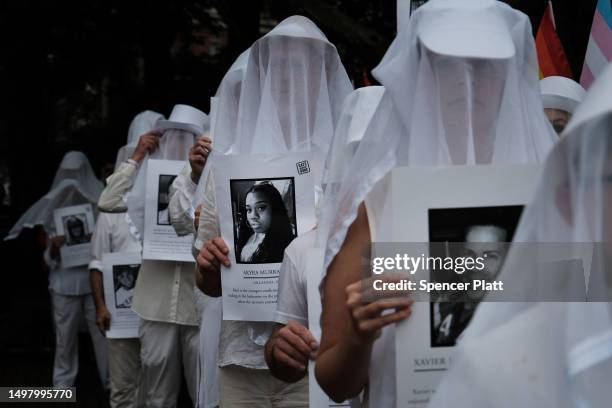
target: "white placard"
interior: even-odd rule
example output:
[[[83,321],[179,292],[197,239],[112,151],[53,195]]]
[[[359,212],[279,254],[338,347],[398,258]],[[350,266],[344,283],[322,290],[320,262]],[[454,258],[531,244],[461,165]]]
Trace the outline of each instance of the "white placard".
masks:
[[[532,200],[541,169],[541,165],[508,165],[504,166],[457,166],[446,168],[399,168],[393,171],[391,196],[393,205],[393,241],[425,243],[440,240],[431,237],[452,236],[479,224],[479,217],[484,217],[490,225],[491,214],[498,214],[500,223],[518,223],[516,206],[524,206]],[[459,342],[467,314],[468,323],[473,311],[453,310],[463,307],[462,303],[435,302],[431,298],[429,302],[414,302],[410,318],[398,324],[396,330],[396,357],[397,407],[426,407],[444,373],[449,368],[455,348],[449,344]],[[462,238],[454,241],[463,242]]]
[[[93,209],[91,204],[78,205],[60,208],[54,211],[54,220],[57,235],[65,237],[65,244],[61,247],[60,251],[63,267],[70,267],[86,265],[91,261],[91,246],[90,242],[95,226]]]
[[[319,343],[321,339],[321,317],[322,307],[319,286],[322,276],[324,260],[324,249],[316,248],[310,250],[306,260],[307,299],[308,307],[308,322],[309,330]],[[330,399],[324,392],[319,385],[315,377],[315,361],[310,360],[308,368],[309,382],[309,406],[313,408],[330,407],[350,407],[348,402],[337,403]]]
[[[141,254],[136,252],[105,253],[102,258],[105,303],[111,315],[110,329],[106,333],[106,338],[138,338],[139,317],[132,309],[132,297],[137,277],[141,262]]]
[[[232,264],[230,268],[222,266],[223,320],[272,321],[276,307],[279,271],[286,246],[297,236],[307,232],[315,226],[314,179],[321,169],[311,153],[288,153],[281,155],[239,155],[218,157],[215,162],[214,175],[217,205],[222,237],[230,248],[229,257]]]
[[[194,262],[191,250],[193,239],[192,235],[178,236],[170,222],[168,210],[169,198],[169,187],[185,165],[185,161],[159,160],[148,160],[147,169],[145,207],[145,218],[143,252],[143,259],[190,262]]]

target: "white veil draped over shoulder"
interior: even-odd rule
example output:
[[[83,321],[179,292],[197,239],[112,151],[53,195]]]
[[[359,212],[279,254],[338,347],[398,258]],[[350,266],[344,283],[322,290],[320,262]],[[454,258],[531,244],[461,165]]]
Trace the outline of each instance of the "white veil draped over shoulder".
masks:
[[[332,220],[325,259],[326,268],[342,245],[349,227],[356,217],[358,207],[375,185],[395,167],[503,163],[522,163],[542,161],[557,139],[544,114],[538,83],[538,66],[531,26],[527,16],[498,1],[490,0],[431,0],[416,11],[398,34],[380,63],[373,71],[375,78],[385,87],[386,91],[351,162],[347,166],[335,206],[328,219]]]
[[[483,302],[478,308],[457,349],[457,356],[436,392],[430,407],[552,407],[608,407],[612,398],[609,381],[612,376],[612,95],[612,64],[609,64],[592,86],[563,133],[564,138],[549,155],[534,201],[526,207],[515,237],[514,242],[528,242],[532,247],[542,243],[559,243],[580,253],[589,248],[579,278],[586,281],[584,302],[573,301],[565,292],[573,289],[566,279],[558,285],[559,302],[534,301],[530,302]],[[544,292],[550,280],[541,276],[545,271],[537,268],[529,270],[515,269],[512,247],[498,280],[519,279],[525,290]]]
[[[85,154],[78,151],[71,151],[65,154],[55,174],[50,191],[30,207],[20,218],[10,231],[5,239],[13,239],[17,237],[23,228],[31,228],[37,225],[41,225],[49,232],[53,224],[53,213],[55,209],[80,204],[91,203],[95,211],[97,202],[103,188],[103,184],[96,176]]]

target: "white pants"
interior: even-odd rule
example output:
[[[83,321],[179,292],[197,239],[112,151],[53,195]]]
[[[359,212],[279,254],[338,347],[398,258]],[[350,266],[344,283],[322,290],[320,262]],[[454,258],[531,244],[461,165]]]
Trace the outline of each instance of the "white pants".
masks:
[[[198,391],[198,408],[212,408],[219,406],[219,372],[218,361],[219,339],[222,316],[222,297],[215,298],[209,297],[203,294],[196,288],[197,307],[200,315],[199,342],[199,357],[200,379]]]
[[[96,316],[94,303],[91,294],[76,296],[64,296],[50,290],[53,312],[56,340],[53,374],[53,386],[73,386],[78,372],[78,337],[79,325],[83,313],[91,336],[100,378],[104,388],[108,388],[108,377],[107,344],[106,339],[101,333],[95,323]]]
[[[221,408],[309,408],[308,374],[297,383],[286,383],[276,378],[266,369],[251,369],[235,365],[229,365],[220,368],[220,384]]]
[[[139,339],[130,338],[132,339],[108,339],[109,372],[110,382],[110,406],[113,408],[130,408],[142,406],[139,396],[140,364],[140,344]]]
[[[146,408],[171,407],[176,406],[181,384],[181,370],[184,374],[187,386],[192,401],[196,401],[198,382],[198,357],[199,335],[197,326],[191,326],[151,321],[142,319],[140,324],[139,331],[141,346],[141,360],[142,364],[141,373],[142,378],[141,383],[144,393],[144,400]]]

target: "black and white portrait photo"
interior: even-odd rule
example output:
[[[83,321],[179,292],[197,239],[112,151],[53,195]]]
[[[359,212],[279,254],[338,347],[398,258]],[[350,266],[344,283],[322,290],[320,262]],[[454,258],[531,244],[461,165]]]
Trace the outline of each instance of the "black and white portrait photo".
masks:
[[[91,239],[91,233],[88,228],[86,213],[81,214],[77,214],[65,216],[62,217],[62,221],[65,235],[65,241],[67,246],[70,246],[89,243]]]
[[[232,201],[232,210],[234,230],[234,243],[237,263],[250,264],[278,263],[282,262],[284,250],[297,235],[295,203],[295,191],[294,178],[255,179],[230,180],[230,189]]]
[[[429,210],[429,234],[432,251],[432,255],[441,257],[482,259],[483,268],[475,268],[460,274],[453,271],[432,271],[431,279],[435,281],[453,281],[471,283],[475,280],[483,280],[487,282],[493,282],[501,271],[508,247],[507,243],[511,241],[520,218],[523,206],[501,206],[493,207],[438,209]],[[432,294],[430,306],[431,347],[450,347],[455,345],[470,321],[479,303],[486,294],[485,290],[472,289],[458,293],[445,292]],[[433,243],[445,243],[442,245]]]
[[[158,189],[157,210],[157,225],[170,225],[170,222],[168,210],[169,200],[170,202],[169,191],[170,187],[177,175],[159,175]]]
[[[140,266],[139,264],[130,264],[126,265],[113,265],[113,281],[114,285],[115,307],[118,309],[122,309],[131,308],[133,291]]]

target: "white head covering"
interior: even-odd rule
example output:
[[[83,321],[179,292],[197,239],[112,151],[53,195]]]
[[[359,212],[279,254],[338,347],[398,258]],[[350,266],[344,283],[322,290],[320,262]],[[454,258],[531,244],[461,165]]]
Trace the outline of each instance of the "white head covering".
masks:
[[[612,63],[597,79],[566,129],[563,139],[550,154],[534,201],[526,208],[515,236],[515,241],[531,243],[571,243],[578,252],[583,252],[584,243],[593,243],[589,255],[587,299],[593,302],[537,303],[506,303],[486,302],[480,305],[458,348],[458,356],[436,392],[430,407],[490,407],[505,406],[502,401],[512,401],[512,406],[530,407],[553,406],[599,407],[608,406],[612,397],[609,381],[612,375],[612,246],[612,98],[609,91],[612,87]],[[544,285],[551,282],[538,269],[527,271],[508,267],[514,264],[512,250],[498,279],[519,281],[525,288],[546,291]],[[573,289],[564,281],[559,284],[559,299],[568,298],[563,291]]]
[[[421,166],[487,163],[523,163],[541,161],[558,138],[544,114],[538,87],[538,68],[535,46],[528,17],[500,2],[492,0],[431,0],[416,11],[406,26],[402,28],[373,74],[385,88],[386,92],[356,153],[345,174],[334,215],[326,252],[326,267],[342,245],[348,228],[356,216],[358,206],[376,183],[396,166]]]
[[[576,108],[580,103],[584,97],[586,92],[584,88],[578,83],[569,78],[558,76],[552,76],[541,79],[540,86],[544,108],[558,109],[573,114]]]
[[[315,151],[327,155],[344,98],[352,91],[352,86],[335,48],[313,22],[303,16],[291,16],[280,23],[243,53],[224,77],[217,94],[210,103],[215,107],[212,122],[213,153],[209,158],[204,173],[200,179],[194,199],[194,207],[200,203],[210,169],[214,167],[214,155],[222,154],[281,153],[286,152]]]
[[[225,154],[230,153],[235,144],[237,133],[237,122],[238,110],[243,81],[249,56],[250,49],[247,49],[235,60],[223,78],[219,86],[215,95],[211,100],[211,137],[214,143],[214,150],[219,153]]]
[[[385,88],[381,86],[371,86],[356,89],[346,97],[335,131],[333,139],[325,164],[322,181],[323,193],[318,206],[321,210],[317,231],[317,247],[324,247],[331,222],[329,218],[332,214],[325,209],[336,208],[340,184],[343,179],[348,166],[354,155],[366,131],[372,117],[385,92]]]
[[[210,107],[210,136],[213,141],[213,150],[210,154],[203,172],[198,183],[192,202],[193,209],[202,202],[204,191],[215,154],[231,154],[235,148],[237,137],[238,111],[240,98],[243,87],[242,87],[249,55],[250,49],[246,49],[234,62],[223,78],[214,97],[211,98]]]
[[[235,148],[231,153],[279,153],[293,151],[316,151],[326,154],[329,148],[334,128],[339,116],[342,102],[352,87],[336,49],[312,21],[302,16],[292,16],[279,23],[274,29],[253,44],[250,51],[239,104],[237,138]]]
[[[143,160],[133,186],[127,197],[128,216],[135,228],[141,236],[144,231],[144,213],[146,186],[146,179],[148,159],[173,160],[178,160],[183,161],[188,160],[189,151],[195,141],[196,137],[200,136],[184,130],[168,129],[161,135],[159,143],[159,148],[153,153],[146,156]],[[132,230],[133,235],[137,235],[135,231]]]
[[[163,115],[153,111],[147,110],[142,112],[141,112],[135,116],[130,124],[128,132],[127,143],[119,149],[116,160],[115,171],[119,165],[131,157],[137,145],[140,136],[154,129],[157,121],[164,118]]]
[[[6,239],[12,239],[17,237],[23,228],[31,228],[37,225],[42,225],[49,232],[53,224],[53,211],[58,208],[90,202],[95,207],[103,187],[102,183],[96,176],[85,154],[78,151],[69,151],[63,158],[57,170],[49,192],[30,207],[20,218],[10,231]]]

